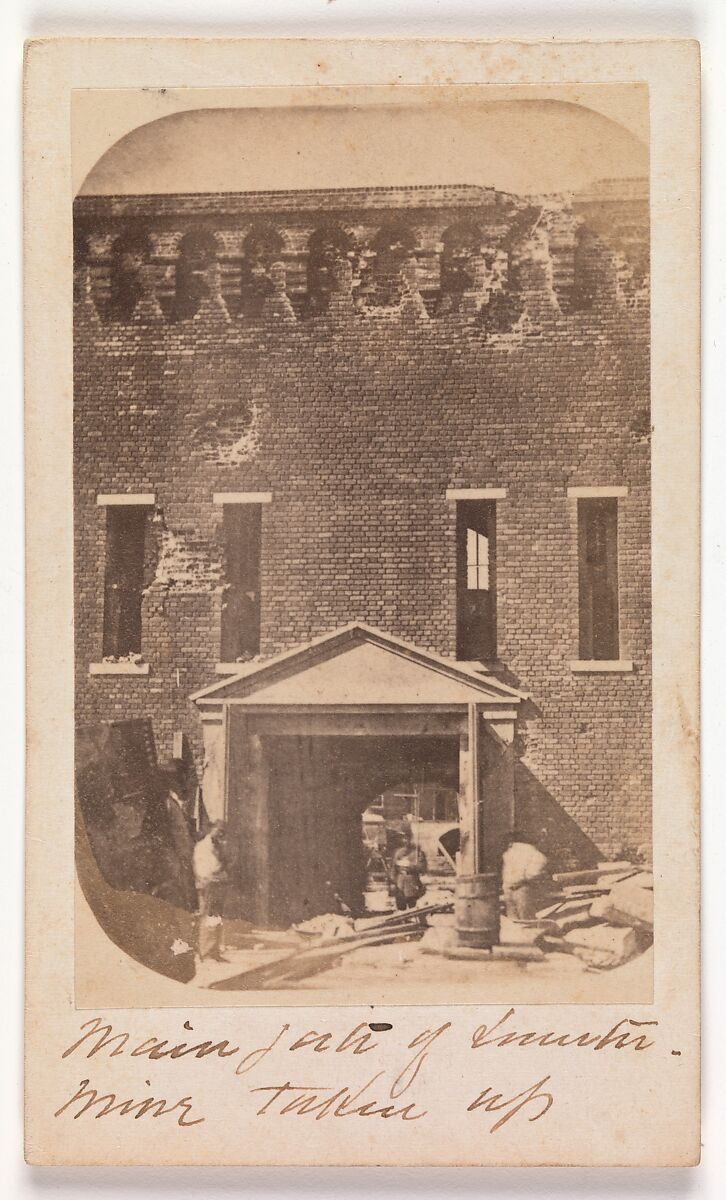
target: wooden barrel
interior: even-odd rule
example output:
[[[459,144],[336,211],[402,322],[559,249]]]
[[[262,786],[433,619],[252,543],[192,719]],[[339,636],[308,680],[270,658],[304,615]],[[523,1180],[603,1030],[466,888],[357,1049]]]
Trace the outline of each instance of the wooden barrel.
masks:
[[[486,949],[499,942],[500,926],[499,883],[497,875],[493,873],[458,877],[456,883],[455,911],[458,940],[460,945],[473,948]]]

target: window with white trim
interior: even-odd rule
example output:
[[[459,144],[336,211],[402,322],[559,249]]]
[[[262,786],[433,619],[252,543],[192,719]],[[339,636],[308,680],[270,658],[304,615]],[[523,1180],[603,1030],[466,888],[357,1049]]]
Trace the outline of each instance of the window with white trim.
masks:
[[[260,503],[225,503],[223,505],[223,561],[225,580],[221,618],[220,656],[222,661],[232,663],[251,659],[259,653],[261,626],[260,588],[262,508]]]
[[[106,509],[106,549],[103,626],[103,658],[122,658],[141,653],[142,631],[142,606],[148,506],[129,503],[111,504]]]
[[[579,658],[584,661],[618,661],[620,654],[618,555],[618,500],[616,496],[593,496],[577,498],[579,609]]]
[[[457,501],[457,658],[464,660],[491,660],[496,658],[496,503],[492,500],[471,499]]]

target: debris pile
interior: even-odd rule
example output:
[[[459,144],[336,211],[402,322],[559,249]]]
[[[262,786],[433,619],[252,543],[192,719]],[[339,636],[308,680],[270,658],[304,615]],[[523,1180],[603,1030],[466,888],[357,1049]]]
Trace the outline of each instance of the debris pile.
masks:
[[[220,980],[210,985],[211,989],[224,990],[283,988],[310,977],[330,967],[348,952],[364,947],[377,946],[421,937],[427,927],[429,918],[436,914],[453,913],[453,904],[426,905],[389,916],[353,919],[335,914],[324,914],[294,927],[296,932],[309,942],[301,948],[275,961],[243,972],[230,979]]]
[[[653,876],[651,867],[636,865],[629,862],[601,863],[597,869],[555,874],[552,880],[561,888],[561,898],[536,914],[543,927],[537,942],[546,950],[573,953],[595,969],[608,969],[619,966],[646,950],[653,941]]]
[[[313,917],[292,927],[295,932],[306,937],[313,937],[320,936],[325,939],[349,936],[354,930],[354,922],[352,918],[334,913],[325,913]]]
[[[560,889],[532,921],[515,921],[501,916],[501,943],[483,951],[458,945],[453,902],[421,904],[407,911],[382,913],[359,918],[333,913],[321,914],[294,926],[286,935],[297,939],[298,947],[271,962],[262,963],[231,977],[209,984],[215,990],[278,989],[296,985],[333,966],[351,951],[402,942],[418,941],[422,953],[478,961],[510,959],[527,963],[544,961],[549,953],[568,953],[577,956],[591,971],[615,968],[644,952],[652,943],[653,919],[653,876],[651,867],[618,862],[600,864],[597,869],[553,875],[553,883]]]
[[[308,938],[321,937],[324,942],[337,939],[354,939],[367,938],[370,934],[383,935],[389,931],[392,940],[398,938],[403,932],[410,933],[422,932],[427,926],[429,917],[443,913],[453,913],[453,901],[435,904],[421,905],[402,912],[382,913],[357,919],[332,913],[321,914],[306,921],[292,926],[296,933]]]

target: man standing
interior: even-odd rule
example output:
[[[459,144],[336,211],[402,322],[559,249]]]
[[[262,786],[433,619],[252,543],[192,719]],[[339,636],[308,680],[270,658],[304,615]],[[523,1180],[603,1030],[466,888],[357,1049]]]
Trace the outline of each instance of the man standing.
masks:
[[[392,865],[392,880],[394,897],[397,909],[401,911],[414,907],[418,899],[424,894],[426,889],[421,876],[427,869],[427,862],[425,854],[413,841],[410,831],[406,829],[403,834],[403,845],[394,853]]]
[[[546,905],[551,882],[547,868],[547,859],[526,836],[514,830],[508,838],[508,844],[502,858],[502,881],[506,914],[510,919],[523,921],[534,919],[538,910]]]
[[[225,961],[222,955],[222,943],[224,903],[229,883],[228,866],[228,852],[226,828],[223,822],[215,822],[194,848],[193,863],[198,902],[199,923],[198,928],[198,948],[200,959],[211,958],[221,961]]]

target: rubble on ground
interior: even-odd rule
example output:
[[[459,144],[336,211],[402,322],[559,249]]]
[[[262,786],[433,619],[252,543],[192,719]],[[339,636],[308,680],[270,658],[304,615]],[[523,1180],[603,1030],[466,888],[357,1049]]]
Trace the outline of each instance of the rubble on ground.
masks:
[[[651,867],[622,862],[600,864],[597,869],[553,875],[553,882],[561,886],[561,898],[537,913],[537,920],[547,924],[539,943],[546,950],[573,953],[592,968],[609,969],[622,965],[649,948],[652,943],[653,923],[653,876]]]
[[[392,909],[356,919],[334,913],[321,914],[293,926],[294,932],[307,938],[321,938],[325,941],[343,938],[347,939],[389,929],[396,932],[403,928],[410,927],[412,931],[426,928],[429,918],[442,914],[453,913],[453,903],[448,901],[440,904],[420,903],[413,908],[400,912]]]
[[[298,947],[272,962],[266,962],[209,986],[219,990],[279,988],[294,985],[336,964],[351,951],[369,949],[392,943],[416,943],[416,952],[483,962],[510,959],[526,964],[542,962],[552,956],[571,954],[584,964],[581,969],[605,971],[629,962],[647,951],[652,944],[653,876],[650,867],[621,862],[600,864],[597,869],[553,875],[553,882],[560,889],[532,921],[516,921],[502,915],[499,942],[489,950],[463,947],[458,944],[453,902],[429,903],[422,899],[414,908],[400,912],[391,909],[357,918],[335,913],[323,913],[296,925],[278,938],[297,939]]]
[[[457,936],[453,922],[445,926],[433,925],[426,929],[420,941],[420,946],[423,953],[430,954],[443,954],[457,946]]]
[[[354,931],[354,922],[352,918],[332,913],[326,913],[317,915],[303,922],[293,925],[294,932],[307,936],[320,936],[324,938],[332,938],[348,936]]]
[[[610,968],[621,965],[636,955],[640,948],[638,938],[634,930],[630,928],[619,928],[602,923],[593,926],[571,930],[565,936],[565,941],[574,948],[575,953],[592,966]]]
[[[653,931],[653,905],[652,874],[641,873],[614,886],[609,893],[593,901],[590,910],[593,916],[601,917],[612,925],[625,926]]]

